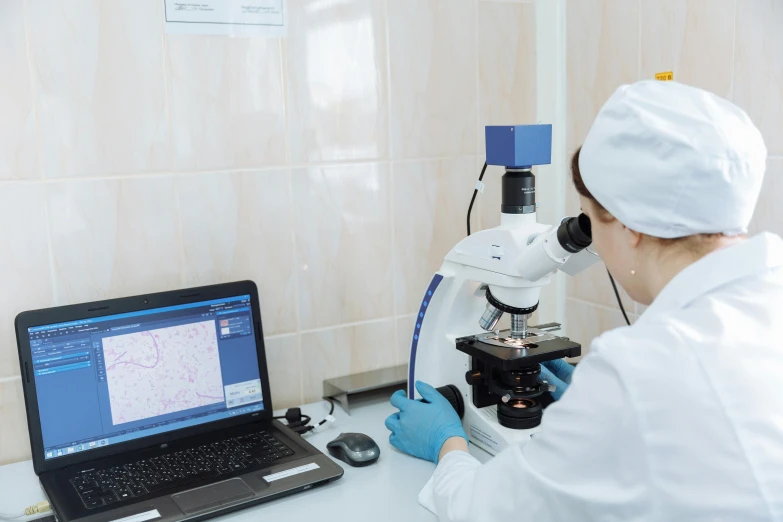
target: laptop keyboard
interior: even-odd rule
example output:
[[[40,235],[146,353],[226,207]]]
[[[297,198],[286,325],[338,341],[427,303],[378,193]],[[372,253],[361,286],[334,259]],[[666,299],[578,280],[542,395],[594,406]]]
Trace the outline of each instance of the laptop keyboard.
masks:
[[[243,473],[267,467],[274,461],[293,455],[293,451],[267,431],[260,431],[208,444],[201,446],[106,469],[83,472],[69,480],[78,493],[86,508],[91,509],[122,502],[171,489],[205,479],[237,472]]]

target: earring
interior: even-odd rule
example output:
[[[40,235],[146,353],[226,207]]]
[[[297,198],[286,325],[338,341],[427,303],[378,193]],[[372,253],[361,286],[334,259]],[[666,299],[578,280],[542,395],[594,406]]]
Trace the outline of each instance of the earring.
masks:
[[[636,275],[636,271],[635,270],[631,270],[630,273],[633,277],[634,276]]]

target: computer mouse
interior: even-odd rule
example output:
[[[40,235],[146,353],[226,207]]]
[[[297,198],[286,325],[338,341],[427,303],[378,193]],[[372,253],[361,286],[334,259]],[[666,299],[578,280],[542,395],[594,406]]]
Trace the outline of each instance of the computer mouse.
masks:
[[[339,436],[327,444],[328,452],[334,457],[352,466],[357,467],[366,466],[372,464],[378,460],[380,453],[380,449],[373,439],[364,434],[358,433],[341,433]]]

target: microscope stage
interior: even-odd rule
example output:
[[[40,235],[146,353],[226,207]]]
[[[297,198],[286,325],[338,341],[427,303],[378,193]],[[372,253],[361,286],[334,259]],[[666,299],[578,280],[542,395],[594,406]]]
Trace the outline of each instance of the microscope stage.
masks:
[[[547,332],[535,329],[529,329],[526,337],[521,339],[511,338],[509,329],[498,333],[492,332],[458,339],[456,343],[457,349],[490,365],[503,371],[510,371],[547,361],[567,357],[575,357],[581,355],[581,345],[566,338],[555,336]]]

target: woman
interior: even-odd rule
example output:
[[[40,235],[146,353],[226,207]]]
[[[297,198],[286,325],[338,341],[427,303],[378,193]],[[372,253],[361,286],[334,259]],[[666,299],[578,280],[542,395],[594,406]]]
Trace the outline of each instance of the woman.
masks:
[[[609,331],[592,341],[591,349],[575,370],[563,363],[549,365],[563,397],[546,410],[539,433],[526,444],[511,447],[483,465],[467,453],[467,439],[459,420],[446,401],[427,384],[417,384],[429,404],[409,400],[398,393],[391,402],[401,410],[387,419],[391,443],[402,450],[438,462],[438,467],[419,499],[443,520],[500,521],[655,520],[678,521],[710,520],[783,521],[783,241],[772,233],[745,237],[762,184],[766,155],[762,138],[745,113],[727,101],[700,90],[670,82],[641,82],[620,88],[601,109],[583,145],[572,159],[572,176],[584,211],[591,220],[595,250],[634,301],[650,306],[634,325]]]

